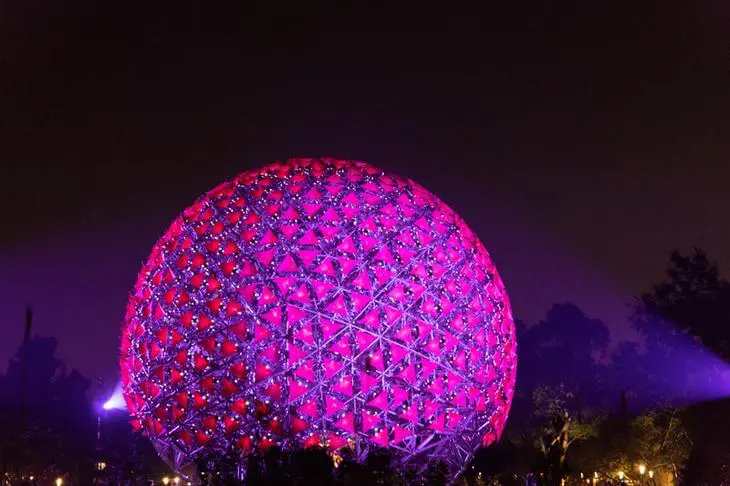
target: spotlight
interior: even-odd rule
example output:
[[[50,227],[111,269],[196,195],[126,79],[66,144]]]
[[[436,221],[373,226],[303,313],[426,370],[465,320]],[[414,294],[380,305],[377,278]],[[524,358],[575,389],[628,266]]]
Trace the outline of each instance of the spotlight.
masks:
[[[122,392],[121,385],[118,383],[111,397],[107,401],[103,403],[102,408],[107,411],[115,409],[118,410],[126,410],[126,404]]]

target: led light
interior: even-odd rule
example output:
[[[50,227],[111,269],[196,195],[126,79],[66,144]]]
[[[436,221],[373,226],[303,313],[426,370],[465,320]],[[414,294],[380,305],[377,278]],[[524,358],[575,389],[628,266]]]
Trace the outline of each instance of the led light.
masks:
[[[320,445],[334,451],[352,442],[361,457],[372,447],[390,447],[399,461],[423,460],[422,440],[457,474],[480,445],[488,445],[501,435],[512,399],[516,364],[514,326],[507,294],[491,258],[477,237],[450,208],[418,184],[359,162],[324,159],[296,159],[247,172],[207,193],[179,216],[153,248],[129,300],[122,338],[121,366],[124,397],[135,426],[146,433],[177,471],[203,454],[235,447],[245,453],[262,452],[273,445],[289,448]]]

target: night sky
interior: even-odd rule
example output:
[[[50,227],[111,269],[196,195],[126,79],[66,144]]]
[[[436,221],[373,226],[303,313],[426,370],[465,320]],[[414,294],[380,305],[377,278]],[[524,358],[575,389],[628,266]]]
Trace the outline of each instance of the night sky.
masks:
[[[429,11],[426,3],[396,10],[379,1],[364,9],[335,2],[326,10],[301,1],[296,8],[277,1],[216,11],[172,3],[163,6],[83,0],[76,2],[0,2],[0,327],[0,363],[4,364],[20,343],[25,302],[35,305],[34,332],[59,338],[59,356],[88,376],[115,380],[119,331],[127,297],[143,260],[175,215],[208,189],[246,169],[288,157],[327,156],[364,160],[419,181],[462,215],[492,253],[511,296],[516,316],[536,323],[553,303],[570,301],[610,326],[614,340],[636,338],[625,318],[631,298],[661,277],[669,250],[703,247],[730,272],[730,7],[722,0],[528,2],[460,11],[451,1]]]

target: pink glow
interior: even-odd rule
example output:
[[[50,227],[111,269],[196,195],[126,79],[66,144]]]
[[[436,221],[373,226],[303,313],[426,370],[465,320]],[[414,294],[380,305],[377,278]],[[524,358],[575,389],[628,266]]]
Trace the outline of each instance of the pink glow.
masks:
[[[124,396],[135,426],[149,435],[160,450],[175,451],[174,467],[180,468],[206,450],[222,451],[234,444],[244,454],[278,445],[286,447],[320,445],[334,449],[350,445],[361,458],[372,445],[391,447],[400,460],[425,465],[434,453],[456,473],[465,466],[478,446],[493,441],[501,434],[512,398],[516,366],[514,330],[509,303],[497,271],[482,244],[457,215],[420,185],[362,163],[327,159],[297,159],[245,173],[211,191],[182,213],[158,242],[141,271],[126,313],[121,358]],[[421,453],[419,447],[428,438],[430,453]]]

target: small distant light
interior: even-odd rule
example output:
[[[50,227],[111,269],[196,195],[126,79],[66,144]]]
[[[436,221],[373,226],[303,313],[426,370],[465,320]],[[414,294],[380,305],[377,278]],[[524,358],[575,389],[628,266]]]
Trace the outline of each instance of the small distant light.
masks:
[[[58,476],[55,480],[55,486],[62,486],[64,482],[63,478],[59,477]]]

